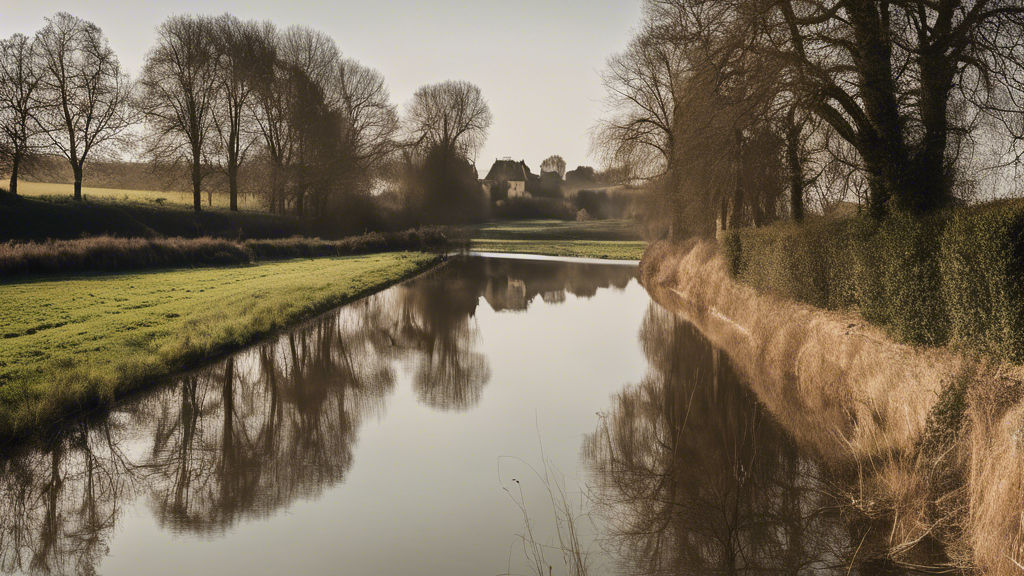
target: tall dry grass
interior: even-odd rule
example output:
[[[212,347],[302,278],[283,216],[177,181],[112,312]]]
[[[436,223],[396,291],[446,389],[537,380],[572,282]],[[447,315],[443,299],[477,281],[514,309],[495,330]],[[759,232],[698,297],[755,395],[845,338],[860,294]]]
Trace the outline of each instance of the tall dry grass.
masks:
[[[762,294],[731,279],[725,259],[715,243],[692,241],[685,245],[654,244],[641,262],[641,278],[646,288],[659,303],[695,324],[718,347],[725,351],[748,381],[760,400],[801,444],[812,448],[823,458],[852,471],[850,485],[842,488],[849,502],[862,513],[890,522],[889,546],[893,559],[912,564],[923,561],[923,550],[942,545],[950,568],[977,566],[990,575],[1019,574],[1024,567],[1024,404],[1021,400],[1024,370],[976,356],[967,357],[948,348],[916,347],[896,343],[856,314],[827,311]]]
[[[389,251],[448,251],[457,249],[461,243],[457,235],[450,230],[434,227],[401,232],[385,233],[375,232],[335,241],[298,237],[283,239],[235,241],[211,238],[120,238],[105,236],[75,240],[50,240],[43,242],[9,242],[0,244],[0,277],[9,277],[18,274],[44,274],[95,271],[107,272],[156,268],[173,268],[251,264],[259,261],[364,254]]]

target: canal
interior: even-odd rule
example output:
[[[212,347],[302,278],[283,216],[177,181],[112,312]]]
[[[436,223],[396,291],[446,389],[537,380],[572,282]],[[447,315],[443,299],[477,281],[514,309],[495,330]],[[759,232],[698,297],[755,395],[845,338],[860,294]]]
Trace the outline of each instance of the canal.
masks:
[[[464,257],[207,366],[178,376],[26,445],[7,447],[0,462],[0,572],[16,574],[466,574],[874,574],[894,572],[876,559],[870,527],[845,512],[843,482],[798,448],[756,401],[723,355],[694,328],[661,309],[638,283],[636,265]]]

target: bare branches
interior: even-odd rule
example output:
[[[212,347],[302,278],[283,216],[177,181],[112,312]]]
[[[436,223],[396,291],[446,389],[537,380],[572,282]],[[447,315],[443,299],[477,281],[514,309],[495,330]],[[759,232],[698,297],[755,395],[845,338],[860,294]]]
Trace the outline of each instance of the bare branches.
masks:
[[[31,162],[38,147],[37,137],[42,133],[36,117],[38,109],[37,93],[41,80],[41,63],[38,50],[32,40],[22,34],[16,34],[10,38],[0,41],[0,165],[10,170],[10,193],[17,195],[18,172],[24,168],[26,162]]]
[[[447,81],[421,87],[415,93],[407,111],[408,130],[416,145],[442,149],[447,155],[472,158],[483,144],[492,121],[492,115],[479,87],[465,81]]]
[[[133,84],[121,69],[118,61],[99,28],[89,22],[62,12],[47,20],[47,26],[36,35],[43,69],[40,91],[40,123],[54,149],[69,160],[75,176],[75,200],[81,200],[82,169],[91,154],[115,146],[123,132],[135,122],[135,114],[131,103]]]
[[[158,27],[158,43],[147,56],[141,82],[143,93],[140,103],[151,129],[150,154],[162,162],[185,165],[190,168],[194,199],[194,210],[201,211],[201,183],[207,171],[204,157],[214,125],[214,109],[216,105],[219,85],[218,70],[218,52],[213,21],[207,17],[176,16],[170,18]]]

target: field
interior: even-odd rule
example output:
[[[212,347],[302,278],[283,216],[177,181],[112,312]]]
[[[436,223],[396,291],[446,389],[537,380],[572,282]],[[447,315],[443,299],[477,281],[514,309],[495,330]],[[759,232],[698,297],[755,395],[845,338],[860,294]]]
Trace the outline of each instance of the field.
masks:
[[[39,426],[68,411],[102,402],[167,374],[244,345],[297,321],[324,311],[412,275],[436,261],[431,254],[400,252],[374,255],[279,262],[256,266],[21,280],[0,283],[0,434],[20,433]]]
[[[172,191],[131,190],[125,189],[89,187],[83,186],[82,191],[85,199],[102,200],[114,200],[128,202],[146,202],[156,204],[174,204],[192,207],[194,198],[191,193]],[[19,195],[31,197],[57,196],[62,197],[73,197],[74,184],[30,182],[21,180],[17,183]],[[239,208],[243,210],[258,210],[262,208],[253,196],[243,195],[238,198]],[[213,203],[212,207],[227,209],[229,205],[228,194],[216,193],[212,197]],[[209,197],[203,193],[203,208],[209,207]],[[7,182],[0,182],[6,188]]]
[[[196,214],[189,205],[174,203],[158,203],[111,197],[98,198],[87,195],[87,201],[75,202],[68,196],[40,196],[20,195],[16,198],[0,194],[0,242],[8,240],[19,241],[57,239],[67,240],[104,235],[126,238],[184,237],[191,238],[206,236],[235,239],[266,238],[285,238],[302,233],[302,225],[296,218],[246,210],[231,212],[222,208],[206,209]]]
[[[471,249],[476,251],[524,253],[558,256],[599,258],[622,260],[639,260],[647,246],[631,222],[626,220],[613,220],[578,222],[569,222],[554,220],[530,220],[526,221],[506,221],[491,223],[480,227],[474,232]]]

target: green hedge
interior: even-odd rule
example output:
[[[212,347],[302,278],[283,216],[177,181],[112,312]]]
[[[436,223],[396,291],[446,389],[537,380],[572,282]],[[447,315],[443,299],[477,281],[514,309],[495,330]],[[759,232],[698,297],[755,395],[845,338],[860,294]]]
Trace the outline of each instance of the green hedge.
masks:
[[[799,226],[791,223],[730,232],[724,242],[727,261],[736,278],[766,292],[829,309],[853,309],[900,340],[916,344],[969,346],[1017,362],[1024,361],[1024,201],[1006,201],[976,207],[962,208],[924,218],[895,214],[880,224],[864,218],[835,221],[818,221]]]
[[[1024,361],[1024,203],[1015,201],[996,203],[955,213],[950,219],[941,243],[942,293],[950,318],[950,341],[957,345],[969,345],[1015,362]]]

